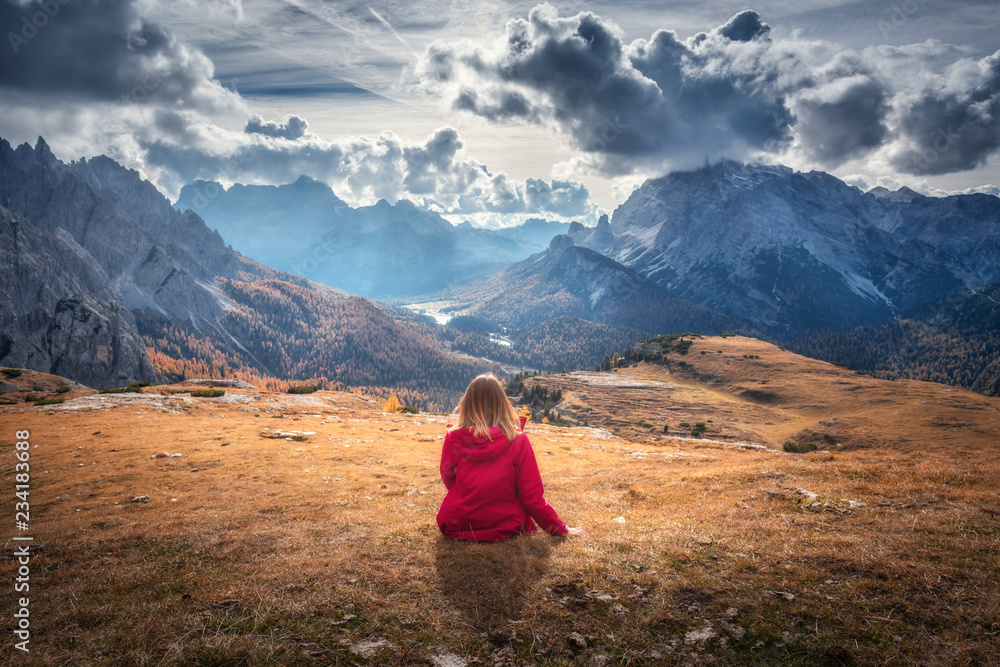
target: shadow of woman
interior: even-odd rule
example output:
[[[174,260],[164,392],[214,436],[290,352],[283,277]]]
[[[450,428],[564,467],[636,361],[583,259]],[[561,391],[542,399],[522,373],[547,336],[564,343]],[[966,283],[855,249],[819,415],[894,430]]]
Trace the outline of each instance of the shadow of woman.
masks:
[[[547,570],[549,552],[555,540],[541,531],[535,534],[513,538],[497,543],[479,543],[449,539],[442,536],[437,540],[435,563],[440,587],[446,598],[462,611],[468,621],[477,631],[490,632],[504,628],[510,620],[519,620],[529,596]]]

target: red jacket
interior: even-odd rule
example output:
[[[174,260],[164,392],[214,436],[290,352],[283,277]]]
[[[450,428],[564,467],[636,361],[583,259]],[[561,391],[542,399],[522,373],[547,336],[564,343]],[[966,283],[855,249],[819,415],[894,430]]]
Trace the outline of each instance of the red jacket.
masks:
[[[471,428],[451,430],[444,438],[440,468],[442,479],[448,490],[437,515],[438,526],[444,535],[453,539],[494,542],[536,531],[535,522],[551,535],[567,534],[567,528],[543,497],[543,487],[534,452],[526,435],[522,432],[509,442],[499,428],[493,427],[489,437],[474,437]]]

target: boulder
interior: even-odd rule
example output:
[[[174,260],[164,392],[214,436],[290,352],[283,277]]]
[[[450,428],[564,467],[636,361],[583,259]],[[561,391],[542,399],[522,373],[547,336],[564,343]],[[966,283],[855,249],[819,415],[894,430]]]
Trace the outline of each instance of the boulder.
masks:
[[[1000,357],[988,365],[973,384],[970,390],[988,396],[995,396],[1000,395]]]

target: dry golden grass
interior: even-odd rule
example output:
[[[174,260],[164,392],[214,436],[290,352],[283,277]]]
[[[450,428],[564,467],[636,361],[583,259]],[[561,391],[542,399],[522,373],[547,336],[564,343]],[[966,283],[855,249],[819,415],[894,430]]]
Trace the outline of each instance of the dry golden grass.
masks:
[[[662,367],[620,369],[616,387],[587,382],[588,406],[617,401],[611,424],[628,438],[589,428],[529,427],[550,502],[567,522],[588,528],[590,541],[558,540],[538,535],[494,545],[456,543],[440,538],[434,518],[444,491],[436,472],[445,416],[385,414],[379,403],[334,391],[298,396],[229,389],[222,399],[162,395],[152,386],[142,395],[78,396],[58,407],[0,407],[2,431],[31,430],[33,559],[31,565],[32,651],[27,657],[15,651],[9,630],[0,655],[19,664],[425,664],[440,648],[480,664],[997,664],[1000,651],[1000,469],[996,438],[947,447],[920,442],[799,455],[747,448],[725,441],[738,435],[769,445],[781,440],[786,421],[738,407],[734,393],[686,377],[683,390],[659,388],[664,409],[680,406],[683,391],[722,397],[687,403],[733,433],[706,433],[712,441],[656,437],[637,422],[653,420],[646,399],[629,400],[621,385],[663,374]],[[845,406],[837,416],[845,435],[878,416]],[[910,391],[941,391],[938,385],[894,383],[899,405],[926,400]],[[383,638],[394,645],[365,658],[353,652],[368,638]],[[14,459],[8,447],[0,466],[12,497]],[[807,392],[804,378],[793,388],[776,370],[768,385]],[[918,426],[885,423],[880,437]],[[10,583],[15,564],[7,558],[0,569]],[[573,377],[549,376],[538,381],[567,384]],[[724,422],[743,412],[760,421]],[[6,503],[2,520],[12,525],[12,504]]]

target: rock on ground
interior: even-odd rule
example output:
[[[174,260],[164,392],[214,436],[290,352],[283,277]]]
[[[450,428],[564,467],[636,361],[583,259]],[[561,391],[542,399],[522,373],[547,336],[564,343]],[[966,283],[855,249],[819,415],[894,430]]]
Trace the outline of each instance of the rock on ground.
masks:
[[[381,652],[397,653],[397,647],[386,639],[371,637],[367,639],[352,645],[349,649],[355,654],[367,658],[374,658]]]
[[[451,653],[442,647],[439,647],[436,654],[427,656],[428,663],[435,667],[465,667],[468,663],[463,659]]]

